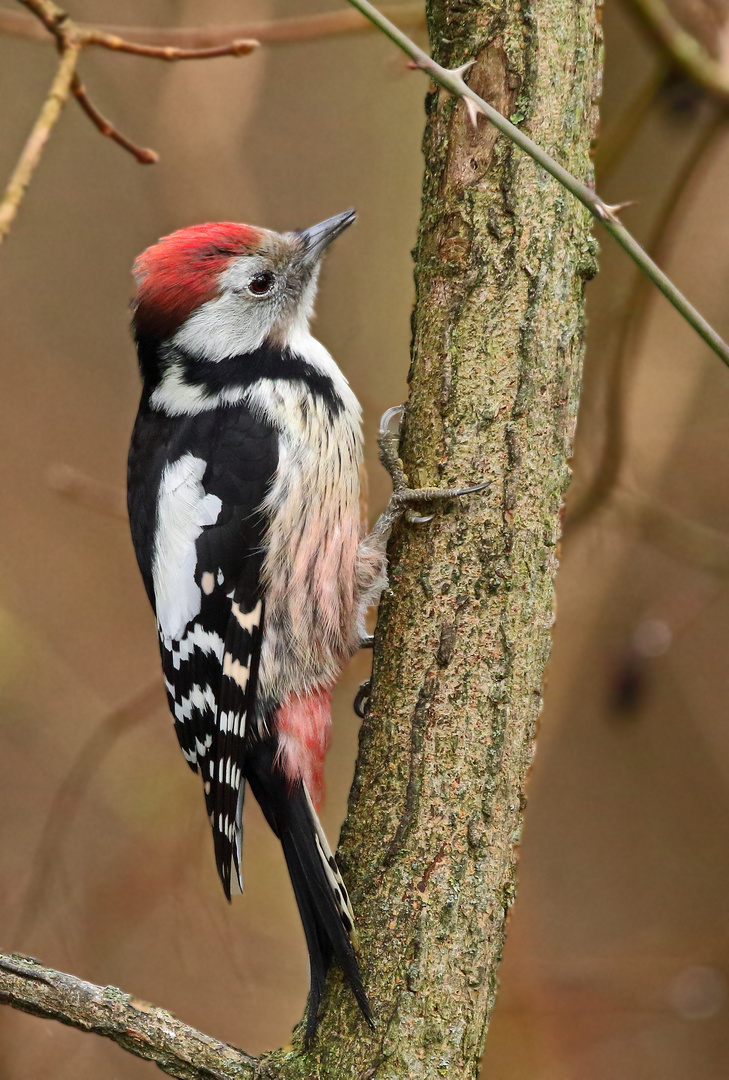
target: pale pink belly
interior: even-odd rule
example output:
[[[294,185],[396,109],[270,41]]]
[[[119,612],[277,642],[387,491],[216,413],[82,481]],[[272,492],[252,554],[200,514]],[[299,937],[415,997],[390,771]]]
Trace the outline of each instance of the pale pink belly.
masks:
[[[306,676],[302,684],[288,686],[276,714],[276,728],[279,740],[279,762],[290,781],[303,779],[316,806],[324,794],[323,766],[330,735],[332,686],[343,666],[356,647],[357,625],[356,565],[360,526],[358,520],[340,515],[343,520],[323,522],[308,511],[306,524],[290,560],[291,571],[287,591],[289,649],[308,660],[299,671]]]

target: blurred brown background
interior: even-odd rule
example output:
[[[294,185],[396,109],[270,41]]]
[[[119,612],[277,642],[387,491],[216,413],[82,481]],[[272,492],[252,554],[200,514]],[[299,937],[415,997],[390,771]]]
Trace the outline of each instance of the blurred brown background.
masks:
[[[354,204],[360,224],[331,251],[322,279],[316,331],[339,360],[365,407],[373,514],[385,502],[388,488],[373,451],[376,421],[384,408],[405,398],[412,282],[409,252],[418,221],[424,82],[385,39],[364,35],[260,50],[252,57],[175,65],[88,51],[82,71],[98,105],[135,139],[160,151],[160,165],[143,168],[95,131],[72,103],[58,125],[0,261],[1,325],[0,735],[4,777],[0,793],[0,943],[98,983],[117,985],[252,1053],[285,1042],[304,1005],[307,977],[304,943],[282,859],[251,798],[246,806],[246,896],[228,908],[217,882],[199,782],[183,764],[163,700],[154,631],[124,521],[59,494],[51,482],[67,465],[119,489],[139,390],[126,310],[132,258],[160,235],[191,222],[231,218],[283,229],[304,226]],[[588,358],[558,590],[558,616],[537,760],[531,778],[520,879],[484,1067],[487,1080],[722,1080],[729,1075],[729,536],[729,374],[659,297],[639,285],[633,267],[602,237],[601,276],[590,286]],[[609,0],[605,13],[607,61],[598,165],[607,201],[638,200],[623,216],[722,334],[729,335],[729,138],[721,107],[669,72],[618,0]],[[154,1069],[102,1040],[0,1009],[0,1080],[150,1077]],[[273,18],[341,7],[326,0],[156,0],[78,0],[72,11],[79,20],[169,26]],[[1,174],[8,175],[51,79],[55,58],[51,48],[0,36]],[[325,825],[334,839],[345,809],[358,732],[351,702],[369,661],[364,655],[352,662],[338,690]],[[692,0],[675,9],[715,56],[729,46],[723,3]]]

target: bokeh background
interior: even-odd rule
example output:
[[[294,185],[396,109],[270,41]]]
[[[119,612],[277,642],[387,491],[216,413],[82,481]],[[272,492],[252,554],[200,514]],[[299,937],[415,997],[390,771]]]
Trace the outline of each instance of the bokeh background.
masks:
[[[343,366],[365,408],[372,514],[385,503],[389,489],[373,448],[377,417],[406,394],[412,280],[410,258],[419,212],[424,82],[385,39],[365,34],[265,48],[250,57],[171,65],[98,51],[83,55],[83,76],[97,103],[127,135],[160,151],[160,164],[143,168],[95,131],[72,102],[61,119],[0,259],[0,484],[0,747],[0,943],[98,983],[117,985],[252,1053],[285,1043],[304,1006],[308,979],[304,943],[280,851],[251,798],[246,805],[245,897],[228,907],[217,882],[199,782],[183,764],[163,700],[153,624],[119,508],[139,384],[127,324],[132,258],[160,235],[191,222],[231,218],[282,229],[306,226],[354,204],[360,223],[336,244],[323,271],[316,330]],[[482,1076],[496,1080],[726,1080],[729,1064],[729,373],[603,237],[601,273],[591,286],[585,382],[558,583],[558,614],[537,758],[531,776],[520,875]],[[729,334],[729,108],[676,73],[638,27],[624,1],[609,0],[604,12],[606,70],[597,165],[601,193],[609,201],[637,200],[623,217],[725,337]],[[155,1069],[104,1041],[5,1009],[0,1010],[0,1080],[141,1080]],[[179,26],[282,18],[341,7],[326,0],[77,0],[72,12],[80,21]],[[9,174],[53,75],[52,48],[0,35],[0,173]],[[357,723],[350,704],[369,663],[364,654],[353,660],[338,689],[324,822],[333,839],[342,821],[356,751]],[[729,7],[724,0],[676,0],[674,12],[729,73]]]

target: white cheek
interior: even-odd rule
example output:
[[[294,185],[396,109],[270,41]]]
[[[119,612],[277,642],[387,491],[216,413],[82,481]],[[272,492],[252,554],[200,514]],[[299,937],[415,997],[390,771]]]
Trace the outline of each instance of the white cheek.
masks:
[[[261,346],[276,324],[278,307],[274,298],[258,300],[243,292],[225,291],[222,295],[203,304],[181,327],[172,340],[173,345],[196,357],[214,361],[254,351]]]
[[[316,295],[321,264],[319,262],[314,269],[302,293],[298,308],[299,322],[307,326],[313,314]]]

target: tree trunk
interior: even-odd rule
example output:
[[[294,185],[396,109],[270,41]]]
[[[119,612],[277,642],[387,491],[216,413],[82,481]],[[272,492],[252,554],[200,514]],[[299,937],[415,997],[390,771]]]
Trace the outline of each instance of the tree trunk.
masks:
[[[352,890],[367,984],[377,1020],[377,1033],[369,1034],[340,983],[331,988],[322,1030],[310,1055],[276,1053],[267,1060],[272,1076],[470,1079],[476,1074],[494,998],[508,912],[514,897],[516,850],[522,822],[525,778],[533,752],[544,667],[549,653],[560,512],[580,386],[584,283],[596,268],[587,212],[482,119],[474,132],[463,104],[434,91],[427,98],[423,208],[415,259],[416,300],[408,406],[400,451],[412,486],[457,486],[490,479],[491,489],[438,512],[432,524],[398,526],[390,546],[390,589],[383,598],[377,632],[373,686],[341,848],[341,861]],[[594,6],[589,0],[431,0],[427,18],[434,57],[450,67],[476,59],[466,78],[474,89],[527,131],[577,176],[587,180],[599,82],[599,38]]]
[[[595,270],[587,211],[481,119],[474,131],[463,103],[435,92],[428,95],[422,220],[416,251],[411,390],[400,450],[412,486],[453,487],[490,479],[490,489],[446,506],[426,526],[401,522],[390,545],[390,589],[383,598],[378,625],[372,690],[342,842],[341,867],[352,888],[363,968],[378,1030],[369,1033],[341,979],[332,977],[319,1036],[308,1053],[300,1042],[255,1061],[114,990],[82,983],[17,956],[0,958],[0,998],[30,1012],[104,1034],[178,1077],[217,1076],[334,1080],[465,1080],[476,1075],[496,988],[508,912],[514,897],[516,853],[549,644],[560,511],[578,397],[582,356],[584,282]],[[599,74],[599,40],[593,0],[429,0],[428,21],[434,57],[450,67],[475,59],[467,77],[472,87],[518,124],[576,175],[587,180]]]
[[[428,525],[400,524],[391,543],[390,591],[383,597],[378,625],[373,685],[341,848],[341,867],[351,884],[367,988],[378,1028],[370,1033],[337,976],[330,983],[321,1031],[309,1053],[300,1044],[255,1060],[109,987],[92,986],[20,956],[0,957],[0,1001],[106,1036],[178,1077],[224,1076],[332,1080],[458,1080],[475,1077],[497,985],[497,972],[514,888],[516,849],[524,804],[524,783],[535,739],[543,670],[549,651],[559,518],[578,398],[582,349],[584,280],[594,272],[594,249],[584,208],[482,120],[474,132],[462,102],[433,92],[428,96],[422,214],[414,271],[417,285],[409,400],[401,444],[405,469],[414,487],[455,487],[489,479],[489,490],[449,504]],[[434,57],[452,67],[474,59],[469,84],[579,176],[588,179],[600,56],[593,0],[430,0],[428,18]]]

